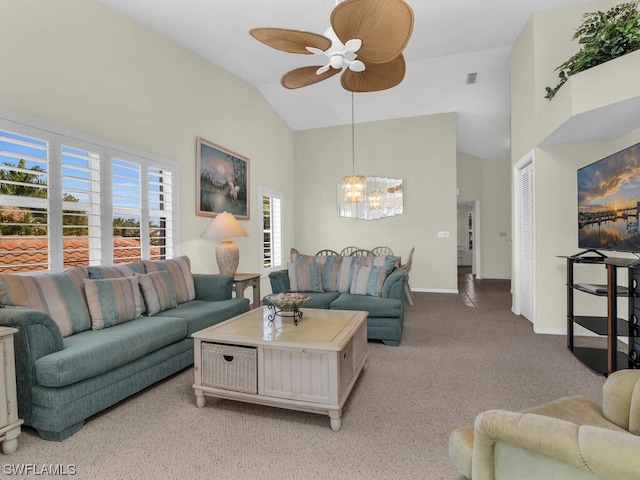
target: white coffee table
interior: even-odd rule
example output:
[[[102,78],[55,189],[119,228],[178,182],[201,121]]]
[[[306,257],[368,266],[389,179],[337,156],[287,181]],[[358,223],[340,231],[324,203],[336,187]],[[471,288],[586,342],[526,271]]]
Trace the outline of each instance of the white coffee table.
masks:
[[[341,428],[342,408],[368,358],[368,350],[366,326],[367,312],[357,311],[326,310],[303,308],[303,316],[295,326],[293,318],[276,315],[267,307],[260,307],[221,323],[194,333],[194,360],[196,405],[201,408],[205,406],[207,396],[229,399],[308,412],[329,415],[332,430],[337,431]]]

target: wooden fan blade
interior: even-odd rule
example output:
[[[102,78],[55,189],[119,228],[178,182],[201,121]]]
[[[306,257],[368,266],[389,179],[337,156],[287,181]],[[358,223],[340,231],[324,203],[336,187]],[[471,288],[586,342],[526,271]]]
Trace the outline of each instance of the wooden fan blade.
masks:
[[[346,0],[337,5],[331,13],[331,25],[339,39],[344,43],[351,39],[361,39],[363,44],[357,53],[359,59],[369,63],[387,63],[399,55],[407,45],[413,29],[414,15],[410,6],[403,0]]]
[[[248,31],[252,36],[261,42],[273,48],[290,53],[311,54],[305,47],[314,47],[324,51],[330,48],[332,41],[322,35],[303,31],[278,28],[255,28]]]
[[[281,83],[283,87],[290,89],[294,89],[314,84],[326,79],[340,72],[342,70],[331,68],[325,72],[319,75],[315,74],[319,66],[308,66],[295,69],[288,72],[281,78]]]
[[[364,62],[366,69],[362,72],[355,72],[347,69],[341,77],[341,83],[344,89],[353,92],[368,92],[384,90],[391,88],[399,84],[404,77],[406,68],[403,55],[401,54],[390,62],[379,64],[373,64]]]

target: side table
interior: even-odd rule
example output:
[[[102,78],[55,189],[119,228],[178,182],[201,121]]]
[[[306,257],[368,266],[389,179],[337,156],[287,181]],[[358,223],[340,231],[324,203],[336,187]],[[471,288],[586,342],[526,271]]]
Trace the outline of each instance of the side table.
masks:
[[[235,292],[236,298],[242,298],[244,295],[244,291],[249,287],[253,287],[253,302],[250,309],[254,309],[260,306],[261,301],[260,290],[260,274],[252,273],[236,273],[234,277],[233,290]]]
[[[9,454],[15,452],[18,446],[18,437],[21,432],[20,426],[23,422],[18,416],[18,409],[16,388],[15,365],[13,341],[13,334],[18,332],[16,328],[0,327],[0,440],[2,443],[2,449],[4,454]]]

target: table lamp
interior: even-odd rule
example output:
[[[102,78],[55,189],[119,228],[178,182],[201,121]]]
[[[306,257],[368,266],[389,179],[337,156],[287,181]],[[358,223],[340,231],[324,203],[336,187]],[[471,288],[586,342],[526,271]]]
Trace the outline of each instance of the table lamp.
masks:
[[[229,237],[234,237],[249,236],[232,213],[224,212],[217,215],[211,222],[201,236],[205,238],[221,238],[223,239],[216,249],[215,253],[216,259],[220,274],[234,276],[237,270],[239,262],[239,249]]]

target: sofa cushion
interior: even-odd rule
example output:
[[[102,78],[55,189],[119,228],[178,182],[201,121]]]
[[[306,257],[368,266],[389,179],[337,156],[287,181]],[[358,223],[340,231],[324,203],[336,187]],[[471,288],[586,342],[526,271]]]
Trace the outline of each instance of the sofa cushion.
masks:
[[[311,299],[306,305],[305,303],[305,308],[329,309],[332,302],[340,296],[340,292],[321,292],[319,293],[312,293],[309,295]]]
[[[99,330],[133,320],[141,315],[143,302],[139,286],[138,277],[131,277],[109,278],[95,280],[86,278],[84,282],[86,296],[91,316],[93,330]]]
[[[348,256],[343,256],[340,263],[338,271],[337,281],[337,285],[336,290],[341,293],[349,293],[351,287],[354,261],[358,257]]]
[[[290,289],[291,292],[323,292],[320,271],[320,264],[313,262],[302,262],[300,263],[288,263],[288,270]]]
[[[131,276],[137,273],[142,275],[144,272],[144,264],[140,261],[136,262],[133,262],[108,266],[91,266],[87,267],[89,279],[96,279],[117,278]],[[146,307],[143,301],[142,308],[142,314],[146,314]]]
[[[180,304],[175,308],[159,313],[152,318],[173,317],[178,317],[182,318],[186,321],[187,329],[187,336],[215,324],[231,318],[249,310],[249,299],[241,298],[232,299],[213,302],[208,301],[196,300]]]
[[[323,267],[321,276],[322,278],[322,282],[323,290],[333,292],[337,292],[338,276],[339,268],[341,263],[342,257],[340,256],[332,255],[327,257],[327,259]]]
[[[159,271],[138,275],[139,282],[146,308],[146,313],[149,317],[165,310],[171,309],[177,307],[176,293],[168,271]]]
[[[388,256],[368,255],[367,256],[355,257],[353,261],[355,265],[370,266],[376,266],[385,268],[387,274],[394,270],[396,266],[397,261],[397,257],[389,255]]]
[[[381,296],[383,284],[387,276],[387,271],[385,267],[375,266],[369,266],[355,265],[352,276],[352,282],[349,293],[354,294]]]
[[[178,304],[195,299],[196,294],[194,282],[190,267],[190,259],[186,256],[181,256],[176,258],[167,260],[160,260],[154,261],[144,260],[145,272],[148,273],[156,271],[167,270],[170,274],[176,294],[176,299]]]
[[[363,295],[342,294],[330,304],[330,309],[367,311],[370,317],[390,317],[394,318],[401,317],[403,309],[402,300],[393,298],[384,298],[375,296]]]
[[[87,267],[88,271],[88,275],[90,279],[96,279],[115,278],[132,276],[136,273],[145,273],[144,264],[141,262],[133,262],[129,263],[109,266],[91,266]]]
[[[20,307],[36,310],[49,314],[58,326],[63,337],[71,335],[91,328],[91,321],[85,297],[83,281],[88,277],[87,269],[83,267],[73,267],[61,273],[24,275],[8,274],[0,275],[0,305]]]
[[[50,387],[60,387],[96,376],[128,363],[156,350],[185,338],[187,331],[185,319],[172,317],[161,318],[157,317],[140,317],[132,321],[101,330],[89,330],[64,338],[64,349],[40,358],[35,362],[36,380],[39,385]]]
[[[322,288],[325,291],[337,291],[338,273],[342,256],[336,255],[318,255],[314,256],[299,254],[297,254],[294,259],[295,263],[308,263],[313,262],[320,265]]]

